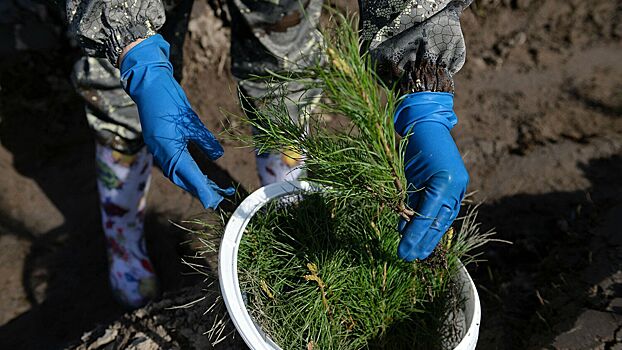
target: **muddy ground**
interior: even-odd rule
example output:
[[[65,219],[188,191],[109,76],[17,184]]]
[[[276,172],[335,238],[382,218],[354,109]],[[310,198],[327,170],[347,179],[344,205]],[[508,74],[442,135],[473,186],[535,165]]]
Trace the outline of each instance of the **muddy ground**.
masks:
[[[469,54],[466,65],[456,78],[456,109],[461,120],[454,133],[471,174],[471,186],[483,204],[479,213],[483,228],[496,228],[499,238],[512,241],[513,245],[491,244],[484,253],[486,261],[470,267],[484,306],[478,349],[622,349],[622,61],[622,5],[617,1],[568,1],[475,1],[462,18]],[[23,0],[12,0],[0,4],[0,297],[0,349],[127,349],[211,348],[219,334],[205,334],[214,322],[214,313],[203,312],[219,301],[217,287],[181,263],[181,258],[193,254],[184,232],[169,223],[204,215],[196,200],[174,187],[155,169],[147,220],[148,245],[166,293],[160,299],[142,310],[127,312],[115,304],[106,286],[106,261],[96,197],[93,139],[87,128],[81,104],[67,79],[78,52],[64,36],[58,17]],[[223,131],[221,109],[237,111],[235,85],[228,71],[228,30],[217,10],[197,0],[185,46],[184,86],[198,112],[212,130]],[[233,183],[250,192],[258,186],[251,152],[225,140],[225,156],[215,163],[203,162],[207,172],[220,183]],[[239,339],[217,344],[215,348],[240,348]],[[354,7],[345,2],[340,7]]]

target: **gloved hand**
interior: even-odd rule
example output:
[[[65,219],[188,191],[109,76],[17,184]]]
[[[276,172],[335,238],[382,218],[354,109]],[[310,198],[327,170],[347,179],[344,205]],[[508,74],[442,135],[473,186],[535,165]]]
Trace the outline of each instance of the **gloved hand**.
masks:
[[[408,223],[402,218],[398,228],[402,236],[398,249],[398,256],[408,261],[427,258],[431,253],[457,216],[469,181],[468,174],[456,145],[449,131],[457,122],[457,117],[453,110],[453,94],[444,92],[420,92],[406,95],[397,109],[394,118],[395,131],[403,137],[409,137],[405,153],[405,170],[409,191],[409,205],[416,213]]]
[[[216,208],[225,195],[229,196],[235,192],[233,188],[222,189],[202,173],[187,149],[188,142],[192,141],[212,160],[219,158],[224,152],[220,144],[200,120],[191,107],[184,92],[173,76],[173,70],[169,58],[169,44],[159,35],[154,35],[138,44],[127,52],[120,65],[122,85],[137,105],[145,143],[165,175],[174,183],[199,199],[205,208]]]

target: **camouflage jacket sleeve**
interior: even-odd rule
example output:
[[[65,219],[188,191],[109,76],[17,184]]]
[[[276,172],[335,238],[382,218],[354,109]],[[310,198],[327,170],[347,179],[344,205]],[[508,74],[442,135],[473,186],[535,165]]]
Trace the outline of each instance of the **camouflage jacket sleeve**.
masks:
[[[162,0],[65,0],[64,9],[70,35],[74,36],[77,41],[87,55],[97,57],[107,57],[113,65],[117,65],[118,58],[125,46],[140,38],[146,38],[155,34],[157,30],[161,28],[165,21],[165,11]]]
[[[466,48],[459,20],[462,12],[473,0],[361,0],[361,20],[363,40],[377,66],[377,71],[381,78],[390,84],[396,84],[403,93],[425,91],[453,91],[453,75],[460,70],[465,61]]]

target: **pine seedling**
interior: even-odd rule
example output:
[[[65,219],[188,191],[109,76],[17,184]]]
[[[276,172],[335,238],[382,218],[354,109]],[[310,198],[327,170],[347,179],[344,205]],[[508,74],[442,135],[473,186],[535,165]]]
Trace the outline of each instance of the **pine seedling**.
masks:
[[[257,131],[252,139],[244,140],[252,143],[259,152],[283,152],[287,156],[292,153],[304,156],[304,166],[308,174],[307,179],[322,185],[336,194],[335,199],[346,201],[351,198],[375,200],[393,209],[408,220],[415,213],[406,206],[407,189],[403,168],[403,142],[399,142],[395,137],[391,115],[398,101],[396,94],[379,80],[368,55],[360,55],[359,37],[352,24],[354,19],[347,20],[342,14],[334,13],[336,26],[325,31],[326,60],[289,76],[273,73],[271,77],[273,90],[267,99],[278,103],[267,103],[253,101],[246,106],[261,106],[247,110],[245,121]],[[322,89],[324,97],[316,106],[316,112],[304,121],[295,121],[290,118],[284,97],[279,98],[282,94],[284,84],[294,82],[308,90]],[[328,127],[322,115],[339,115],[347,118],[349,125],[339,130]],[[309,105],[313,101],[293,101],[300,104]],[[310,122],[310,132],[305,122]]]
[[[296,154],[303,156],[307,180],[322,186],[322,193],[307,193],[290,200],[271,202],[254,216],[246,230],[238,254],[240,286],[247,298],[247,309],[264,331],[283,349],[449,349],[463,336],[461,285],[456,282],[456,273],[462,259],[469,263],[478,257],[474,251],[490,239],[490,233],[481,233],[476,222],[476,209],[468,210],[458,230],[450,229],[429,259],[410,263],[398,258],[396,252],[400,237],[396,227],[400,217],[410,219],[416,213],[406,205],[408,190],[403,170],[405,140],[396,139],[391,118],[398,102],[396,93],[378,79],[369,56],[360,53],[359,38],[352,20],[334,12],[334,27],[325,31],[326,60],[292,75],[271,74],[273,93],[267,100],[278,102],[249,101],[245,121],[256,130],[253,137],[245,140],[260,152],[282,152],[285,156]],[[306,121],[292,121],[287,109],[282,85],[292,83],[307,89],[323,89],[324,97]],[[348,122],[335,129],[327,125],[324,115],[336,115]],[[306,105],[311,101],[295,101]],[[213,237],[213,230],[205,234]]]

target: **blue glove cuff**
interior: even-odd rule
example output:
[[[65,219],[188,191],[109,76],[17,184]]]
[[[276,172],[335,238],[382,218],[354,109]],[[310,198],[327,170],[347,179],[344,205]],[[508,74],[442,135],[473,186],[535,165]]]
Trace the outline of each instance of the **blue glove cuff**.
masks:
[[[150,109],[157,108],[153,104],[154,99],[152,85],[159,86],[167,86],[168,92],[177,91],[177,99],[178,105],[187,106],[188,104],[185,95],[179,86],[174,80],[173,75],[173,67],[169,60],[170,45],[164,39],[161,35],[157,34],[142,41],[128,51],[120,65],[121,79],[121,83],[124,89],[137,104],[140,109]],[[161,91],[161,89],[157,89],[154,91]]]
[[[130,50],[124,57],[119,68],[122,76],[131,69],[134,69],[140,66],[146,65],[161,64],[169,66],[172,71],[172,66],[169,60],[170,46],[168,42],[159,34],[156,34],[142,41]]]
[[[437,122],[446,126],[449,130],[457,124],[457,116],[453,110],[453,94],[445,92],[418,92],[405,95],[401,99],[394,116],[394,124],[395,130],[400,136],[405,137],[416,123],[425,122]]]

